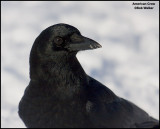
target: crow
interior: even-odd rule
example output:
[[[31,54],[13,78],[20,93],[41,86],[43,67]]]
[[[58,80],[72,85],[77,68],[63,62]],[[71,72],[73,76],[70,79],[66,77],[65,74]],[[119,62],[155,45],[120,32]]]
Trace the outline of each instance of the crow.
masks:
[[[155,119],[148,115],[145,111],[141,109],[131,102],[120,97],[115,94],[108,88],[104,85],[93,78],[87,75],[79,62],[76,57],[76,55],[79,51],[99,48],[102,46],[95,41],[81,35],[80,31],[76,28],[70,25],[62,23],[60,23],[51,26],[41,32],[39,36],[36,39],[32,47],[30,55],[30,81],[19,104],[19,109],[18,113],[20,117],[28,128],[97,128],[154,128],[159,127],[159,121]]]

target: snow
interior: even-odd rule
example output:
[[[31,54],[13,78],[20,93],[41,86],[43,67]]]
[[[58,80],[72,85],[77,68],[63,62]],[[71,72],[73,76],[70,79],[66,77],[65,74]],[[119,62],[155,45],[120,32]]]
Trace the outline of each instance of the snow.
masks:
[[[110,2],[104,1],[99,2],[83,1],[79,2],[71,1],[16,1],[1,1],[1,23],[2,31],[1,36],[2,40],[1,47],[1,90],[1,128],[21,128],[25,127],[17,113],[18,109],[18,104],[23,94],[25,89],[29,82],[29,56],[32,45],[35,39],[41,31],[51,25],[59,23],[66,23],[74,26],[79,29],[84,36],[94,39],[102,45],[102,48],[91,51],[87,51],[79,52],[77,56],[87,74],[88,74],[104,84],[112,90],[118,95],[133,102],[146,111],[152,116],[159,119],[159,42],[159,1],[153,1],[155,5],[153,10],[135,10],[132,4],[134,2]]]

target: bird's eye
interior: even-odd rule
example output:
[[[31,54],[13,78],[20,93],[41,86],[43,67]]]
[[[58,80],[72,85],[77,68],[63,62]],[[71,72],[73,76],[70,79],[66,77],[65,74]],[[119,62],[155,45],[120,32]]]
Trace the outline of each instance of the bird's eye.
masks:
[[[54,39],[54,43],[55,42],[57,46],[59,46],[63,43],[63,39],[61,37],[57,37]]]

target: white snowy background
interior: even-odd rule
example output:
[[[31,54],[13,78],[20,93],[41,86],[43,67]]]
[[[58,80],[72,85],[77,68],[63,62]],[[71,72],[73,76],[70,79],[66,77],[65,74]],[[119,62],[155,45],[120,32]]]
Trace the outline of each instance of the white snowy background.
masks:
[[[159,8],[159,2],[151,1],[150,2],[155,3],[153,10],[135,10],[132,4],[133,2],[71,2],[58,2],[54,1],[46,2],[10,2],[3,1],[1,4],[1,36],[2,40],[1,47],[1,112],[1,127],[16,128],[25,127],[17,113],[18,109],[18,104],[23,94],[25,89],[29,82],[29,56],[32,45],[35,39],[39,34],[43,30],[49,26],[59,23],[66,23],[74,26],[80,30],[82,34],[99,42],[103,48],[90,51],[86,51],[78,53],[77,57],[85,70],[88,74],[104,84],[112,90],[118,95],[133,102],[146,111],[152,116],[159,119]]]

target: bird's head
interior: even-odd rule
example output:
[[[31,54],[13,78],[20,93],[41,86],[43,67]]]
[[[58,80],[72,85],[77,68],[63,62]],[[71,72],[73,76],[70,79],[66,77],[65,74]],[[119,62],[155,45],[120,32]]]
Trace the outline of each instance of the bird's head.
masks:
[[[70,25],[64,24],[60,23],[62,24],[56,24],[47,28],[41,32],[39,36],[36,39],[32,47],[32,49],[30,55],[30,61],[31,69],[37,68],[40,64],[44,64],[50,62],[48,61],[62,62],[67,57],[75,57],[78,51],[92,49],[100,48],[102,46],[95,41],[86,37],[82,36],[79,30],[76,28]]]
[[[66,52],[68,53],[75,52],[75,53],[81,50],[85,50],[92,49],[100,48],[102,46],[95,41],[86,37],[82,36],[79,30],[76,28],[70,25],[64,24],[60,23],[62,24],[56,24],[47,28],[48,29],[43,30],[39,36],[37,38],[34,44],[36,44],[40,52],[41,53],[51,55],[49,54],[54,54],[54,52]]]

